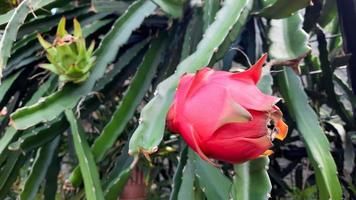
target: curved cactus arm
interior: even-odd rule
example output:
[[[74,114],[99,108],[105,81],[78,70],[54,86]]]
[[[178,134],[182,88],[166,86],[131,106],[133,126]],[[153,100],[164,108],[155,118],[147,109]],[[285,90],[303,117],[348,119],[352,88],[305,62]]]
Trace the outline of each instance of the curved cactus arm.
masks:
[[[47,171],[45,179],[45,185],[43,189],[43,200],[51,200],[56,199],[58,186],[59,185],[57,181],[57,179],[60,174],[61,167],[60,163],[61,159],[60,155],[58,155],[58,152],[59,148],[57,148],[57,150],[54,154],[51,160],[52,160],[50,165]]]
[[[1,173],[9,173],[6,180],[1,179],[0,181],[0,185],[2,186],[0,189],[0,199],[6,199],[8,193],[12,187],[15,181],[18,180],[18,175],[25,162],[28,157],[22,155],[18,156],[19,155],[15,153],[15,154],[10,155],[18,158],[15,164],[11,169],[11,172],[5,172],[1,171]]]
[[[290,60],[298,58],[302,55],[306,54],[310,51],[310,47],[308,45],[308,35],[302,28],[302,18],[300,14],[297,14],[290,17],[284,19],[276,20],[271,20],[271,25],[268,34],[271,43],[269,47],[270,56],[275,59],[280,60]]]
[[[133,115],[136,109],[137,105],[141,102],[144,95],[151,84],[153,78],[159,65],[164,51],[168,41],[164,39],[165,35],[162,35],[153,41],[134,77],[131,84],[122,100],[118,106],[112,117],[108,123],[107,123],[99,137],[95,140],[92,146],[92,151],[96,161],[98,162],[102,160],[105,154],[109,148],[111,148],[117,139],[121,134],[126,126],[126,125]],[[81,176],[80,172],[77,167],[70,176],[70,180],[73,186],[78,186],[81,181]]]
[[[182,16],[183,14],[183,6],[186,0],[151,0],[155,3],[160,6],[160,8],[168,14],[172,15],[173,17],[178,18]]]
[[[295,73],[288,67],[279,77],[279,82],[282,95],[287,103],[288,109],[294,120],[296,121],[297,127],[301,134],[307,149],[308,157],[312,165],[315,172],[317,185],[319,190],[320,199],[342,199],[342,192],[339,180],[338,181],[337,169],[333,158],[330,152],[330,145],[325,134],[319,124],[319,121],[316,114],[309,104],[307,96],[305,93],[301,82]]]
[[[3,156],[4,151],[13,140],[15,138],[19,131],[17,131],[12,127],[8,127],[3,135],[0,139],[0,157]],[[25,104],[28,105],[39,100],[46,92],[51,91],[51,89],[53,89],[53,85],[52,85],[54,76],[50,77],[48,81],[47,81],[43,84],[38,89],[32,96],[30,100]]]
[[[59,119],[61,120],[57,120],[50,123],[46,124],[33,130],[27,130],[18,138],[16,142],[11,143],[8,147],[9,150],[14,151],[27,152],[45,144],[52,140],[62,133],[68,128],[68,124],[66,120],[64,120],[64,118]]]
[[[184,74],[193,72],[209,64],[211,57],[212,59],[213,54],[224,40],[228,34],[230,29],[237,21],[243,9],[249,0],[234,1],[236,0],[225,0],[223,6],[216,15],[216,19],[208,28],[205,33],[203,38],[198,45],[195,52],[180,63],[177,67],[177,71],[167,79],[159,84],[156,91],[155,96],[143,109],[141,114],[141,118],[139,126],[134,133],[130,141],[130,154],[136,154],[142,151],[146,153],[151,153],[156,151],[158,145],[162,139],[164,131],[166,114],[171,103],[172,102],[176,87],[179,81],[180,76]]]
[[[232,193],[233,199],[237,200],[241,199],[246,200],[266,200],[270,198],[270,193],[272,186],[268,176],[267,171],[269,160],[266,156],[262,158],[260,158],[240,164],[234,166],[234,170],[236,174],[233,182]]]
[[[104,194],[102,190],[97,167],[95,162],[94,157],[91,152],[89,145],[86,140],[83,133],[83,129],[78,123],[75,117],[73,112],[69,110],[65,110],[65,114],[70,125],[76,154],[78,158],[79,162],[80,169],[84,176],[84,183],[86,198],[89,200],[104,200]]]
[[[104,191],[106,200],[116,200],[117,198],[122,192],[129,179],[132,172],[137,163],[138,159],[138,157],[132,158],[131,156],[127,155],[127,147],[125,152],[124,157],[126,157],[126,160],[120,160],[125,162],[120,163],[120,167],[116,165],[111,174],[110,172],[110,175],[112,175],[110,182],[109,182]]]
[[[7,152],[9,153],[5,156],[7,159],[5,163],[1,165],[0,174],[0,191],[3,191],[3,187],[4,187],[12,172],[20,156],[20,152]]]
[[[70,109],[74,108],[80,99],[92,91],[98,79],[104,75],[107,65],[111,63],[115,58],[120,47],[125,44],[134,30],[139,27],[145,18],[155,11],[156,5],[150,1],[138,0],[132,4],[124,14],[115,22],[111,31],[104,38],[95,53],[97,58],[95,66],[88,80],[84,83],[80,85],[67,85],[61,90],[43,99],[37,103],[31,106],[21,108],[12,114],[13,125],[18,129],[25,129],[41,122],[51,121],[60,115],[66,109]]]
[[[229,199],[230,194],[230,190],[232,183],[229,178],[228,178],[217,168],[213,166],[209,163],[203,160],[194,152],[190,148],[188,156],[194,167],[194,172],[196,176],[199,181],[199,185],[204,193],[208,200],[225,199]]]
[[[180,54],[180,59],[181,61],[185,59],[196,50],[197,45],[201,39],[203,34],[203,22],[202,15],[197,11],[195,11],[192,16],[192,18],[189,22],[186,29],[186,33],[185,33],[181,51]]]
[[[317,185],[319,190],[320,199],[342,199],[342,193],[340,183],[338,179],[336,166],[330,151],[330,145],[324,132],[319,123],[317,115],[309,104],[308,96],[306,94],[299,78],[290,68],[286,68],[283,73],[279,74],[278,79],[279,87],[282,95],[287,105],[289,113],[294,120],[306,146],[308,157],[312,165],[315,172]],[[272,26],[268,33],[271,43],[272,41],[269,51],[271,57],[275,59],[286,60],[295,59],[304,54],[308,53],[310,48],[307,45],[308,37],[301,27],[302,23],[301,16],[297,14],[285,19],[275,20],[270,21]]]
[[[113,168],[107,176],[102,178],[102,185],[104,190],[105,198],[108,199],[117,199],[117,198],[122,192],[127,182],[130,177],[130,175],[134,166],[136,166],[138,159],[138,157],[133,157],[129,155],[128,154],[128,143],[126,143],[122,149],[121,151],[122,153],[116,160]]]
[[[178,197],[181,187],[186,187],[187,185],[185,182],[183,185],[183,180],[186,176],[187,171],[186,173],[187,168],[186,163],[188,166],[187,162],[188,154],[188,148],[186,145],[181,152],[179,158],[179,162],[174,175],[173,180],[172,187],[172,191],[170,195],[170,200],[174,200],[178,199]],[[189,177],[192,178],[193,178],[193,173],[188,173],[190,174]],[[192,185],[193,188],[193,182],[191,185]]]
[[[104,20],[96,21],[96,23],[94,23],[87,25],[83,27],[83,37],[85,38],[92,34],[104,26],[108,24],[113,20],[111,19],[102,19]]]
[[[12,46],[17,37],[17,33],[20,27],[24,22],[28,14],[39,8],[44,6],[54,1],[55,0],[25,0],[21,2],[21,3],[15,10],[12,15],[4,31],[4,33],[0,41],[0,78],[2,78],[2,71],[6,66],[8,60],[10,56]]]
[[[257,14],[264,17],[275,19],[279,19],[291,16],[292,15],[299,10],[304,8],[308,6],[311,2],[310,0],[300,0],[296,1],[282,0],[277,0],[275,1],[264,1],[268,3],[267,4],[263,9],[256,13]]]
[[[253,0],[248,0],[246,6],[244,6],[243,10],[242,10],[237,23],[233,26],[228,35],[225,39],[224,41],[219,47],[218,51],[214,52],[214,54],[209,64],[211,66],[215,64],[218,60],[222,59],[231,46],[231,45],[241,33],[245,25],[250,18],[250,16],[253,6],[254,5]]]
[[[2,155],[6,149],[7,147],[10,143],[16,136],[18,132],[17,131],[17,130],[12,127],[8,127],[3,135],[0,140],[0,155]]]
[[[24,70],[20,70],[20,71],[12,75],[5,79],[1,85],[0,86],[0,102],[2,101],[7,92],[18,77],[21,73]]]
[[[107,190],[105,190],[105,199],[109,200],[113,200],[117,199],[118,195],[121,193],[130,177],[130,175],[132,170],[131,168],[127,168],[121,172],[117,178],[116,176],[116,178]]]
[[[147,44],[147,43],[151,40],[147,39],[135,45],[129,49],[125,51],[119,59],[114,65],[113,70],[106,74],[96,82],[94,89],[95,91],[99,91],[104,88],[107,84],[114,80],[114,79],[123,69],[129,65],[129,64],[139,53]]]
[[[172,200],[184,200],[189,199],[193,200],[198,199],[194,197],[197,195],[193,194],[196,192],[194,187],[195,185],[194,184],[196,177],[194,173],[194,167],[192,163],[192,160],[188,159],[182,170],[180,180],[181,178],[181,185],[178,191],[177,192],[176,197],[172,197]]]
[[[336,10],[338,9],[337,5],[337,1],[329,0],[325,0],[327,1],[324,1],[323,7],[319,17],[318,22],[319,23],[321,27],[325,28],[329,23],[336,19],[337,20],[336,16],[338,11]]]
[[[5,24],[8,23],[8,22],[15,11],[15,9],[13,9],[4,14],[0,15],[0,26]]]
[[[206,0],[205,2],[204,0],[203,15],[203,19],[204,23],[203,30],[206,30],[211,23],[213,23],[214,19],[216,15],[216,14],[220,8],[220,1],[218,0]]]
[[[160,35],[159,38],[155,39],[152,43],[143,60],[130,86],[127,91],[123,100],[118,106],[118,107],[109,123],[107,124],[100,135],[95,141],[92,148],[94,154],[97,161],[102,160],[106,151],[113,145],[117,138],[122,132],[126,124],[132,116],[137,106],[141,101],[150,85],[152,80],[153,79],[160,62],[167,43],[165,39],[166,35]],[[125,116],[125,118],[121,117]]]
[[[33,165],[32,165],[30,173],[25,182],[23,190],[20,195],[20,200],[34,199],[37,193],[42,182],[45,178],[47,172],[52,160],[53,155],[59,145],[60,137],[58,137],[53,140],[39,149],[37,152],[37,154]]]
[[[336,112],[341,118],[347,124],[351,127],[356,127],[356,120],[343,104],[341,100],[337,94],[336,90],[335,90],[334,75],[333,76],[334,71],[330,61],[329,60],[329,53],[327,45],[328,44],[326,36],[324,32],[321,28],[316,28],[315,32],[317,36],[318,44],[319,55],[320,65],[322,72],[321,80],[323,83],[325,90],[327,94],[327,98],[330,103],[330,105]]]

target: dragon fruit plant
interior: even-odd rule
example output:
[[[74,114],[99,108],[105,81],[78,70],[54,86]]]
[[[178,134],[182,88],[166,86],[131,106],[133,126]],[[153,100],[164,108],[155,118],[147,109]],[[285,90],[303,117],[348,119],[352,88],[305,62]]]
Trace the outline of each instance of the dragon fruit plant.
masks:
[[[73,21],[74,27],[74,31],[73,35],[68,33],[65,28],[66,24],[66,20],[63,16],[59,23],[57,30],[56,36],[52,44],[46,41],[41,35],[42,34],[37,34],[37,37],[40,43],[46,52],[49,63],[40,64],[39,66],[52,72],[58,75],[62,86],[67,82],[80,83],[84,81],[89,77],[90,71],[94,64],[95,58],[93,56],[93,52],[95,44],[93,41],[87,49],[86,45],[79,22],[74,17]]]

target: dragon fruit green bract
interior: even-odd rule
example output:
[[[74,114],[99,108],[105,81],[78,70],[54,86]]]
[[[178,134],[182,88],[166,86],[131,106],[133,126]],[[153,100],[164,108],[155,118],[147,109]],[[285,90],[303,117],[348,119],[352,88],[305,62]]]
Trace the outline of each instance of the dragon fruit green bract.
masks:
[[[40,64],[39,66],[52,72],[58,75],[60,80],[63,86],[66,82],[70,82],[79,83],[85,81],[89,77],[90,71],[94,64],[95,58],[93,55],[94,45],[93,41],[87,50],[85,40],[83,37],[82,31],[79,22],[75,19],[73,20],[74,30],[74,34],[72,35],[68,33],[65,29],[66,19],[63,17],[60,21],[57,30],[56,37],[52,45],[43,39],[43,37],[39,34],[37,35],[38,39],[41,44],[45,49],[47,54],[47,58],[51,64]]]
[[[168,128],[174,132],[180,133],[188,145],[204,160],[211,162],[210,158],[225,161],[231,163],[241,163],[245,161],[257,158],[263,155],[269,155],[271,152],[272,140],[275,138],[283,140],[287,133],[288,127],[282,120],[282,112],[275,104],[281,99],[276,97],[264,94],[257,88],[256,84],[260,78],[262,70],[262,66],[268,56],[265,53],[250,69],[240,73],[233,73],[222,71],[218,71],[208,68],[204,68],[200,70],[195,74],[185,74],[181,79],[173,102],[170,108],[167,119],[168,124]],[[271,129],[267,128],[270,124],[275,127]]]

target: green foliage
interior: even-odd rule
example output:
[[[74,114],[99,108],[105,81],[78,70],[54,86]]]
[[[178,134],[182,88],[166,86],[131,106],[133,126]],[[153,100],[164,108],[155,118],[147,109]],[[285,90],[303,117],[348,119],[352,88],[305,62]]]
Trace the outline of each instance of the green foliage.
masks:
[[[283,97],[286,101],[292,117],[296,122],[298,128],[303,137],[307,149],[313,166],[316,173],[316,179],[318,183],[319,193],[322,199],[328,198],[335,199],[340,199],[342,194],[336,171],[335,164],[329,151],[330,145],[321,128],[318,124],[318,118],[308,104],[308,99],[302,88],[301,84],[293,73],[291,69],[286,69],[280,77],[280,89]],[[272,21],[272,26],[269,32],[269,36],[271,39],[270,55],[274,58],[283,60],[288,59],[290,60],[299,58],[306,54],[309,50],[307,43],[307,35],[301,28],[302,19],[298,14],[284,19]],[[284,34],[284,40],[276,39],[282,34]],[[299,27],[297,32],[295,31],[295,27]],[[281,47],[285,47],[284,51]],[[277,30],[276,26],[280,27]],[[286,32],[290,34],[285,35]],[[292,24],[293,28],[290,27]]]
[[[146,105],[141,114],[141,122],[130,141],[130,154],[136,154],[140,152],[148,153],[152,153],[156,151],[158,145],[162,139],[164,130],[166,113],[173,99],[175,89],[178,83],[180,76],[186,73],[193,72],[207,65],[220,44],[223,42],[230,29],[237,21],[242,11],[247,4],[248,0],[237,3],[234,1],[226,0],[223,6],[216,15],[216,19],[208,28],[205,32],[204,36],[198,45],[196,51],[184,60],[177,66],[177,70],[174,74],[158,85],[155,97]],[[155,116],[151,115],[155,112]]]
[[[5,13],[0,15],[0,25],[4,25],[4,24],[8,23],[9,20],[13,14],[15,10],[10,10]]]
[[[53,155],[58,146],[61,137],[57,137],[43,147],[39,148],[36,154],[36,157],[32,166],[31,167],[31,171],[26,180],[24,184],[24,186],[23,190],[20,195],[20,200],[34,199],[37,193],[41,183],[44,179],[50,164],[52,160]]]
[[[294,14],[299,10],[304,8],[310,4],[310,0],[305,0],[293,1],[293,2],[286,0],[262,0],[264,6],[261,10],[256,13],[259,15],[267,18],[278,19],[285,18],[290,16]]]
[[[19,72],[18,72],[5,80],[2,84],[2,86],[0,88],[0,100],[1,102],[4,97],[6,93],[12,85],[16,79],[17,79],[21,72],[20,70]]]
[[[172,191],[170,195],[170,200],[177,199],[180,192],[180,187],[182,186],[186,188],[193,189],[193,184],[189,181],[190,179],[188,178],[193,178],[193,176],[191,174],[193,173],[188,170],[191,170],[191,166],[187,164],[188,152],[188,147],[184,147],[180,154],[180,161],[175,172],[172,185]],[[181,192],[184,194],[193,194],[193,192]],[[182,183],[184,179],[188,179],[188,183]],[[178,198],[181,199],[188,199],[186,198]],[[184,173],[183,171],[184,168]]]
[[[17,33],[20,27],[24,22],[28,14],[34,10],[35,10],[44,6],[54,1],[55,0],[25,0],[21,2],[21,3],[15,10],[11,16],[11,17],[8,22],[4,31],[4,33],[0,41],[0,78],[2,78],[2,70],[6,67],[8,59],[10,57],[11,49],[12,45],[13,47],[13,43],[16,39]],[[6,15],[9,16],[11,15]]]
[[[102,160],[105,154],[111,147],[124,130],[125,126],[134,113],[137,106],[141,101],[153,78],[156,72],[156,70],[160,62],[162,55],[168,41],[164,38],[165,34],[158,37],[160,38],[155,39],[146,54],[130,86],[126,92],[121,102],[118,106],[111,119],[106,125],[103,130],[99,137],[97,138],[92,146],[92,150],[96,161],[99,162]],[[79,175],[75,170],[71,177],[71,181],[73,185],[79,185]]]
[[[204,2],[203,16],[204,24],[203,30],[206,30],[211,23],[213,23],[215,17],[220,7],[220,1],[218,0],[208,0]]]
[[[192,161],[190,160],[188,160],[184,168],[183,169],[181,177],[182,180],[181,181],[180,188],[176,197],[171,198],[174,199],[182,200],[187,199],[191,199],[193,200],[197,198],[195,198],[194,183],[195,178],[196,180],[194,173],[194,169],[192,165]]]
[[[134,158],[128,155],[128,144],[125,144],[124,149],[123,147],[123,152],[118,158],[113,169],[111,171],[108,177],[105,179],[103,184],[105,188],[104,190],[105,194],[105,199],[116,199],[118,195],[122,193],[123,190],[125,185],[130,178],[130,174],[133,169],[138,161],[138,157]]]
[[[234,199],[256,200],[260,200],[269,199],[270,197],[271,184],[268,175],[266,171],[269,162],[268,158],[258,158],[258,159],[244,163],[236,165],[234,165],[234,170],[236,174],[234,178],[233,187],[231,192]]]
[[[315,113],[308,104],[307,97],[303,90],[300,82],[291,69],[286,69],[280,76],[280,83],[282,95],[288,103],[287,104],[291,113],[297,124],[298,129],[302,135],[308,151],[310,161],[315,171],[316,179],[319,189],[319,194],[321,199],[341,199],[342,195],[341,187],[338,178],[336,167],[333,158],[329,151],[330,145],[321,128],[318,123],[318,119]]]
[[[191,151],[191,155],[190,159],[194,168],[194,172],[197,179],[201,188],[208,200],[221,199],[228,199],[230,195],[229,192],[232,182],[225,176],[215,167],[205,161],[204,161],[196,154]]]
[[[241,33],[250,16],[254,4],[252,0],[248,0],[242,8],[240,12],[240,14],[237,21],[229,31],[231,31],[229,33],[221,44],[217,50],[215,50],[214,54],[210,61],[209,65],[215,64],[218,60],[221,60],[229,49],[231,45]]]
[[[331,0],[314,1],[312,6],[309,0],[296,1],[276,0],[224,0],[155,0],[117,1],[101,0],[79,1],[51,0],[25,0],[17,6],[6,7],[6,11],[0,10],[0,67],[3,71],[0,92],[0,199],[117,199],[127,193],[127,182],[132,187],[131,172],[144,172],[143,180],[136,181],[147,185],[147,199],[212,199],[311,199],[352,199],[356,195],[354,186],[355,130],[354,113],[356,98],[350,87],[347,70],[340,66],[346,64],[347,57],[343,51],[337,14],[336,2]],[[166,114],[181,76],[207,66],[217,69],[239,71],[246,69],[265,51],[270,54],[258,86],[262,92],[284,98],[278,104],[289,127],[288,137],[282,142],[273,141],[273,155],[234,165],[218,161],[219,166],[213,166],[204,161],[189,148],[180,136],[171,133],[165,129]]]
[[[160,6],[161,10],[162,9],[168,14],[176,18],[178,18],[182,16],[183,14],[184,2],[185,4],[186,0],[151,0],[155,3]]]
[[[276,20],[271,20],[271,25],[269,29],[268,33],[271,43],[269,49],[270,56],[276,59],[281,60],[290,60],[297,59],[304,56],[310,51],[310,47],[308,45],[308,36],[306,32],[302,28],[302,17],[298,14],[289,17],[284,19]]]
[[[61,90],[47,97],[41,101],[31,106],[23,108],[12,114],[12,119],[17,129],[25,129],[36,124],[54,119],[66,109],[71,109],[76,106],[81,97],[91,92],[96,82],[105,72],[105,67],[115,59],[116,53],[119,49],[128,39],[133,30],[139,26],[147,15],[152,12],[156,8],[153,4],[147,1],[138,1],[133,3],[126,13],[119,18],[117,20],[113,26],[112,30],[105,37],[98,48],[95,53],[96,59],[95,69],[92,71],[88,80],[84,83],[80,85],[68,85]]]
[[[71,132],[73,135],[73,141],[75,149],[76,154],[78,158],[81,172],[83,174],[84,180],[85,191],[87,199],[92,200],[104,200],[104,197],[100,182],[99,175],[98,171],[96,166],[94,157],[86,140],[84,136],[84,132],[82,127],[78,123],[72,111],[66,110],[65,113],[66,116],[71,128]]]

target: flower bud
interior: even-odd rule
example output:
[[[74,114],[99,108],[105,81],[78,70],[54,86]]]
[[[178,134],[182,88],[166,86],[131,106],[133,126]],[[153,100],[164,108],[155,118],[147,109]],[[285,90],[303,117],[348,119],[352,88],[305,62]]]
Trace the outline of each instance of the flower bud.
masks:
[[[46,55],[50,63],[44,64],[40,64],[40,67],[48,70],[58,75],[62,86],[67,82],[71,82],[78,83],[85,81],[89,77],[90,71],[94,64],[95,58],[93,57],[94,43],[93,41],[88,49],[86,47],[85,40],[83,37],[81,28],[79,22],[75,19],[73,20],[74,28],[74,34],[72,35],[67,32],[65,28],[66,21],[64,17],[60,20],[57,30],[56,37],[52,44],[44,40],[44,39],[39,33],[37,36],[38,40],[45,50],[47,54]]]

